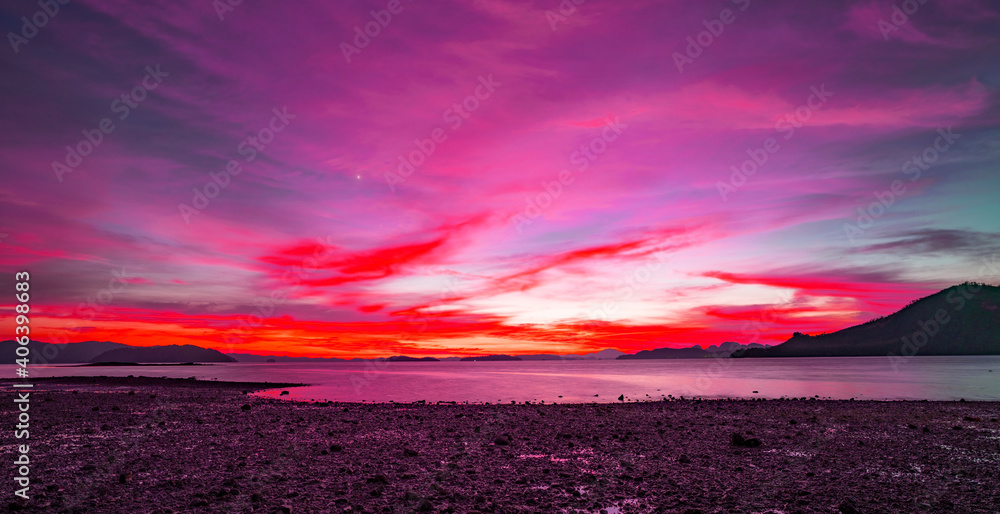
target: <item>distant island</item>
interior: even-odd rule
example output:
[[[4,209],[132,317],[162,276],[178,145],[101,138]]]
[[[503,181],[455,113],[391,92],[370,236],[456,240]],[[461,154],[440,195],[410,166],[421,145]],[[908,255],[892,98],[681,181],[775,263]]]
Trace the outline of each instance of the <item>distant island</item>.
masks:
[[[401,356],[392,356],[385,359],[386,362],[435,362],[439,361],[439,359],[431,357],[416,358],[414,357],[399,355]]]
[[[191,362],[179,363],[147,363],[125,362],[95,362],[93,363],[80,364],[75,367],[103,367],[126,366],[130,367],[139,366],[209,366],[212,364]]]
[[[464,361],[523,361],[520,357],[502,354],[497,355],[492,355],[472,357],[465,357],[459,360]]]
[[[1000,355],[1000,287],[967,282],[914,301],[896,313],[829,334],[811,335],[796,333],[787,341],[774,347],[739,350],[733,353],[733,357],[788,357],[946,355]]]
[[[694,359],[718,357],[729,357],[733,352],[753,348],[765,349],[768,346],[757,343],[752,343],[748,345],[744,345],[734,342],[725,342],[718,346],[712,345],[705,349],[697,345],[686,348],[660,348],[652,350],[646,350],[640,351],[635,354],[624,354],[617,357],[620,360],[655,359]]]

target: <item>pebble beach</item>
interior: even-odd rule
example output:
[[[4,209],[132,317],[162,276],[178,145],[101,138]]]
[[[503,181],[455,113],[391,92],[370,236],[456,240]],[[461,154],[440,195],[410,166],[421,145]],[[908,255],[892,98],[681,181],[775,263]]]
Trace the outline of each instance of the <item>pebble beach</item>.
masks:
[[[827,512],[1000,512],[1000,402],[897,402],[809,400],[686,400],[598,404],[378,404],[298,402],[255,396],[253,391],[294,386],[151,378],[80,377],[38,380],[31,395],[31,498],[24,502],[8,492],[6,509],[25,512],[581,512],[760,513]],[[9,455],[18,443],[9,432],[4,440]],[[12,395],[10,380],[1,385]]]

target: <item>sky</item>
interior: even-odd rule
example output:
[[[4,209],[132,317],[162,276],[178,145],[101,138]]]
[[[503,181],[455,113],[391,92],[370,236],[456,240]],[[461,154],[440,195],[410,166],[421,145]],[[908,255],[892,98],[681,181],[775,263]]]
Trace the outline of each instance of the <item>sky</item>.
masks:
[[[30,272],[31,337],[48,342],[107,340],[137,345],[194,344],[227,352],[333,357],[426,356],[624,351],[727,342],[778,344],[796,332],[827,333],[894,312],[913,300],[966,280],[998,284],[1000,161],[1000,5],[984,0],[901,2],[873,0],[831,2],[554,0],[388,1],[269,3],[220,0],[145,2],[74,0],[48,13],[31,1],[0,7],[0,26],[9,43],[0,52],[0,153],[0,281],[14,293],[14,272]],[[4,308],[1,329],[13,335],[13,305]]]

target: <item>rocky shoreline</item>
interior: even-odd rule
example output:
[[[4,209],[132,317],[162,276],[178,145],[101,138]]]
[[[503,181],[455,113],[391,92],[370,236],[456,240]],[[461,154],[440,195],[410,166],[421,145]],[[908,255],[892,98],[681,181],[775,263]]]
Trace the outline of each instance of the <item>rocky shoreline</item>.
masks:
[[[81,377],[37,380],[31,403],[31,500],[16,500],[8,485],[6,509],[35,512],[673,512],[1000,512],[1000,402],[891,402],[810,400],[703,400],[609,404],[478,404],[474,405],[299,403],[253,396],[262,384],[147,378]],[[10,456],[17,441],[5,430],[4,443]],[[14,421],[13,403],[3,415]],[[0,384],[13,397],[10,380]]]

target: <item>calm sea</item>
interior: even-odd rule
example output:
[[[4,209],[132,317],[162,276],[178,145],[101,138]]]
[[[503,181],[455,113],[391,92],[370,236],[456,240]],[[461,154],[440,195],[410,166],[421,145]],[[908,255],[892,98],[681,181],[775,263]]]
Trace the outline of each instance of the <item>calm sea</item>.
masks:
[[[436,362],[353,363],[237,363],[200,366],[90,367],[32,366],[31,376],[114,376],[193,377],[208,380],[308,383],[307,387],[291,388],[287,399],[368,402],[456,401],[461,402],[613,402],[622,394],[629,400],[659,400],[665,397],[744,398],[812,397],[846,399],[1000,400],[1000,356],[916,357],[897,363],[896,367],[885,357],[596,361]],[[7,364],[4,376],[14,377],[13,366]],[[278,397],[279,390],[260,393]]]

